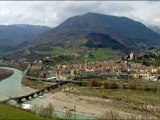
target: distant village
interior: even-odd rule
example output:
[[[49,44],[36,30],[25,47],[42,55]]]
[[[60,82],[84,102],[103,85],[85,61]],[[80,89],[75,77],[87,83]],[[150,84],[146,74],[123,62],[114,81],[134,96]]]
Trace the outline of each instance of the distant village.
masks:
[[[45,59],[41,60],[35,60],[31,65],[28,72],[28,76],[32,76],[42,78],[46,78],[46,80],[55,80],[53,79],[60,80],[68,80],[72,79],[81,78],[94,77],[104,75],[109,76],[113,76],[117,78],[131,78],[148,80],[155,81],[158,79],[159,79],[160,73],[160,66],[148,66],[141,63],[136,63],[135,60],[139,59],[143,59],[144,56],[145,58],[146,52],[145,54],[135,55],[137,54],[131,53],[130,54],[119,60],[108,60],[104,61],[88,62],[87,58],[86,58],[84,63],[78,64],[67,64],[69,65],[58,64],[54,66],[47,66],[47,64],[44,64],[50,61],[50,57],[46,57]],[[160,52],[158,51],[159,52],[146,53],[148,54],[154,56],[154,58],[160,60]]]

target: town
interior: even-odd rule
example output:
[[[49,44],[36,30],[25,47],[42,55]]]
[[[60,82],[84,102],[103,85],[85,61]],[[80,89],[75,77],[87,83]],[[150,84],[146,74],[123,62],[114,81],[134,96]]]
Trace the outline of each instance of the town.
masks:
[[[124,60],[111,60],[103,61],[91,62],[87,62],[87,58],[86,57],[85,63],[79,64],[71,64],[67,65],[59,64],[55,66],[47,66],[47,61],[51,60],[49,59],[51,58],[47,57],[43,60],[36,60],[32,63],[30,67],[27,75],[32,77],[49,78],[45,80],[48,80],[52,79],[63,80],[67,80],[86,77],[94,77],[102,75],[107,75],[111,74],[117,77],[118,78],[126,77],[137,78],[141,78],[147,80],[153,81],[158,79],[159,77],[160,71],[160,67],[158,66],[147,66],[143,64],[134,62],[138,56],[134,56],[133,52],[128,55],[128,58],[125,57]],[[155,52],[156,58],[158,58],[159,60],[160,54],[160,53],[156,52]]]
[[[112,117],[116,119],[120,118],[124,119],[128,116],[134,119],[139,119],[143,117],[149,117],[149,119],[155,117],[156,120],[159,116],[159,108],[157,108],[157,104],[159,104],[159,98],[160,72],[160,52],[158,49],[157,51],[135,54],[137,53],[132,53],[118,58],[94,61],[88,61],[88,55],[86,55],[84,62],[63,64],[57,64],[53,65],[54,60],[49,56],[39,59],[34,60],[33,62],[13,60],[7,60],[1,59],[0,65],[6,67],[12,67],[23,70],[23,74],[21,84],[27,88],[24,88],[32,92],[31,93],[18,96],[2,101],[15,107],[17,104],[21,104],[21,109],[27,110],[38,109],[45,110],[45,108],[41,108],[41,104],[44,104],[44,100],[47,99],[50,104],[54,105],[54,111],[63,111],[65,115],[70,114],[68,119],[73,116],[73,111],[75,115],[80,114],[84,117],[89,116],[90,119],[99,119],[99,118],[104,120],[105,116],[101,114],[106,110],[105,104],[109,103],[107,102],[103,103],[103,99],[107,99],[116,100],[113,104],[108,106],[112,111],[106,112],[108,120]],[[72,99],[76,100],[77,98],[90,102],[97,99],[93,97],[100,97],[99,103],[95,103],[96,106],[89,103],[87,104],[93,107],[100,106],[98,109],[102,109],[98,112],[96,111],[88,112],[88,108],[89,109],[86,104],[79,102],[87,107],[83,108],[85,112],[83,114],[81,106],[76,103],[76,110],[71,107],[73,103]],[[131,111],[126,113],[126,112],[119,114],[119,110],[114,110],[111,108],[120,103],[127,109]],[[134,112],[138,112],[142,111],[140,109],[142,102],[147,105],[152,105],[153,108],[144,108],[145,115],[135,116]],[[125,103],[129,101],[131,102],[128,104],[135,104],[130,109]],[[146,103],[147,99],[145,96],[151,96],[151,92],[153,96],[149,98],[150,102]],[[47,113],[36,113],[43,117],[45,117]],[[34,99],[42,103],[33,103]],[[158,112],[147,112],[145,111],[155,110]],[[155,102],[153,106],[152,97],[154,98],[156,103]],[[8,101],[13,101],[12,100],[17,102],[12,104]],[[45,97],[41,100],[38,100],[39,97]],[[89,98],[83,97],[87,95],[91,96]],[[121,110],[123,108],[120,106],[116,106]],[[63,101],[68,98],[68,103]],[[70,99],[70,95],[74,95],[74,97]],[[113,112],[113,116],[110,116],[111,112]],[[141,101],[135,101],[134,99],[137,99]],[[37,105],[37,108],[32,107]],[[55,104],[52,102],[56,100]],[[52,118],[57,119],[55,116]],[[140,96],[144,96],[141,99]],[[101,105],[101,103],[104,107],[104,109]],[[156,113],[156,116],[152,115]],[[127,98],[125,97],[127,93]],[[134,98],[135,94],[137,96]],[[46,102],[46,106],[48,105]],[[53,97],[54,99],[50,98]],[[31,103],[28,102],[31,101]],[[66,112],[69,111],[69,113]]]

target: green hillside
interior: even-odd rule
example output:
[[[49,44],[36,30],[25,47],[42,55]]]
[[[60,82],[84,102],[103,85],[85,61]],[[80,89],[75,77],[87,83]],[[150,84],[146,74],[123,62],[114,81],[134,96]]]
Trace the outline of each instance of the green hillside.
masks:
[[[62,47],[56,46],[51,46],[47,45],[49,46],[41,46],[37,47],[35,53],[34,51],[34,55],[38,55],[51,56],[51,57],[54,62],[54,64],[64,64],[70,62],[84,62],[87,56],[87,58],[88,62],[92,62],[100,60],[107,60],[107,59],[120,57],[120,52],[118,51],[107,48],[100,48],[94,49],[90,49],[84,46],[82,47],[72,48],[68,48],[66,49]]]
[[[31,113],[18,109],[7,105],[1,104],[0,105],[0,120],[48,120],[46,119],[45,119]]]

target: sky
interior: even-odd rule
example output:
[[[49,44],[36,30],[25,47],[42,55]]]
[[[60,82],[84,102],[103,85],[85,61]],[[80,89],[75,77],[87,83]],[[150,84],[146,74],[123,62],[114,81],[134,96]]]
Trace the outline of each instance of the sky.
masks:
[[[158,1],[0,1],[0,24],[8,25],[11,24],[25,24],[42,25],[47,26],[54,27],[58,25],[67,19],[67,18],[78,15],[82,15],[88,12],[99,13],[108,15],[123,16],[128,17],[134,20],[139,21],[147,25],[155,25],[160,26],[160,2]]]

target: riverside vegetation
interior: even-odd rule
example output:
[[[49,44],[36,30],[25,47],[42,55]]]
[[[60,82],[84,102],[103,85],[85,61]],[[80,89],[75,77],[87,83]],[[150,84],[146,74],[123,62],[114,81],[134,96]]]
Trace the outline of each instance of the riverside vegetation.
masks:
[[[4,69],[0,69],[0,81],[5,79],[12,75],[14,72],[11,70]]]

